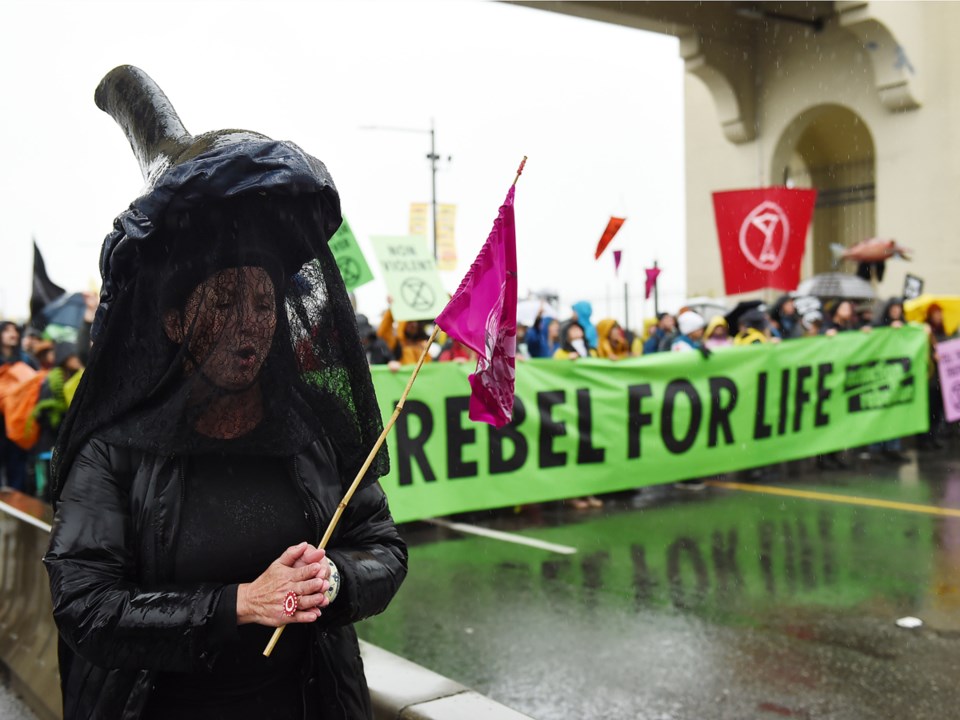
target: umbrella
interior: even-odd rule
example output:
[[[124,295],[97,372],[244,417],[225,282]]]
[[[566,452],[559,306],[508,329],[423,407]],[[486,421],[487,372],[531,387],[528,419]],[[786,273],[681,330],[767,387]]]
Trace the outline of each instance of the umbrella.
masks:
[[[870,283],[855,275],[839,273],[822,273],[803,281],[798,287],[796,293],[798,295],[811,295],[823,298],[865,299],[871,300],[876,299],[876,293]]]
[[[704,296],[690,297],[681,306],[692,309],[706,319],[718,315],[724,315],[728,312],[729,308],[725,303],[717,299]]]
[[[543,300],[538,298],[519,301],[517,307],[517,323],[528,327],[533,325],[544,304]]]
[[[43,329],[45,335],[55,342],[75,342],[77,338],[79,329],[82,327],[86,304],[84,297],[81,293],[65,294],[45,306],[41,312],[41,316],[45,322]]]
[[[798,295],[794,297],[794,303],[797,313],[801,316],[805,315],[811,312],[822,310],[822,304],[819,298],[815,296]]]
[[[955,332],[960,324],[960,296],[939,296],[924,294],[914,299],[906,300],[903,305],[905,318],[909,321],[916,322],[925,322],[927,311],[930,305],[936,304],[941,307],[943,314],[944,331],[949,336]]]
[[[751,300],[747,301],[738,302],[736,306],[725,315],[728,325],[731,334],[737,334],[740,318],[748,312],[759,309],[765,309],[764,303],[760,300]]]

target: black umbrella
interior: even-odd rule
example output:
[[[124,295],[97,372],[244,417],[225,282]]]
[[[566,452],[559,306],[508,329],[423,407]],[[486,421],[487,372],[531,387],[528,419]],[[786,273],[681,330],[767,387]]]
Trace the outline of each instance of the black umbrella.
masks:
[[[743,315],[752,311],[765,309],[763,301],[759,300],[741,301],[729,312],[725,315],[729,328],[731,334],[736,334],[739,329],[739,322]]]

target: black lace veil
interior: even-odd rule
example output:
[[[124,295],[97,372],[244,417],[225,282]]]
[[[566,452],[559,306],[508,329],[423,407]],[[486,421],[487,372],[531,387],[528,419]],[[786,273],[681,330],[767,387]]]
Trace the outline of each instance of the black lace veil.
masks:
[[[126,65],[107,74],[97,91],[96,102],[124,128],[147,180],[147,188],[115,222],[101,252],[102,291],[89,363],[60,433],[53,460],[54,498],[58,497],[74,456],[91,436],[114,444],[165,455],[215,452],[283,456],[294,454],[322,434],[329,438],[337,451],[346,483],[359,469],[382,428],[380,414],[349,298],[327,242],[341,222],[338,193],[324,165],[296,146],[244,131],[222,131],[195,137],[188,135],[166,97],[143,72]],[[389,469],[385,447],[370,468],[369,478],[381,476]]]

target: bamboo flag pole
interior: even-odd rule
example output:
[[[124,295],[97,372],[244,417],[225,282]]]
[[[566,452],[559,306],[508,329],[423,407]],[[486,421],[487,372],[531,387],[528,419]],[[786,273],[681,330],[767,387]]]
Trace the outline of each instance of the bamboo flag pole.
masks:
[[[440,327],[435,324],[432,334],[423,349],[416,365],[398,402],[393,413],[388,421],[371,451],[337,508],[319,544],[318,549],[325,549],[346,507],[349,503],[373,460],[386,438],[403,408],[405,401],[422,366],[429,350],[440,331]],[[278,626],[274,632],[262,655],[269,657],[286,626]],[[513,183],[514,187],[521,176],[528,156],[524,156]]]
[[[402,410],[406,399],[432,345],[440,331],[440,327],[435,325],[432,333],[422,352],[392,415],[383,429],[375,444],[337,508],[319,544],[318,549],[324,549],[329,541],[345,509],[358,487]],[[285,626],[278,626],[274,632],[262,655],[269,657],[283,632]]]

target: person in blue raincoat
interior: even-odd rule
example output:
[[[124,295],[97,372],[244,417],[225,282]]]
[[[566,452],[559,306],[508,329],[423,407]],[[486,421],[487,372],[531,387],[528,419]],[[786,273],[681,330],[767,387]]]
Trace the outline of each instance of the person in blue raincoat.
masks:
[[[599,338],[597,328],[591,321],[592,309],[592,305],[586,300],[576,302],[572,307],[575,315],[574,320],[583,328],[587,347],[595,349],[598,347]]]
[[[552,314],[548,306],[544,304],[531,326],[526,331],[526,343],[530,358],[552,358],[556,351],[560,346],[560,323]]]

